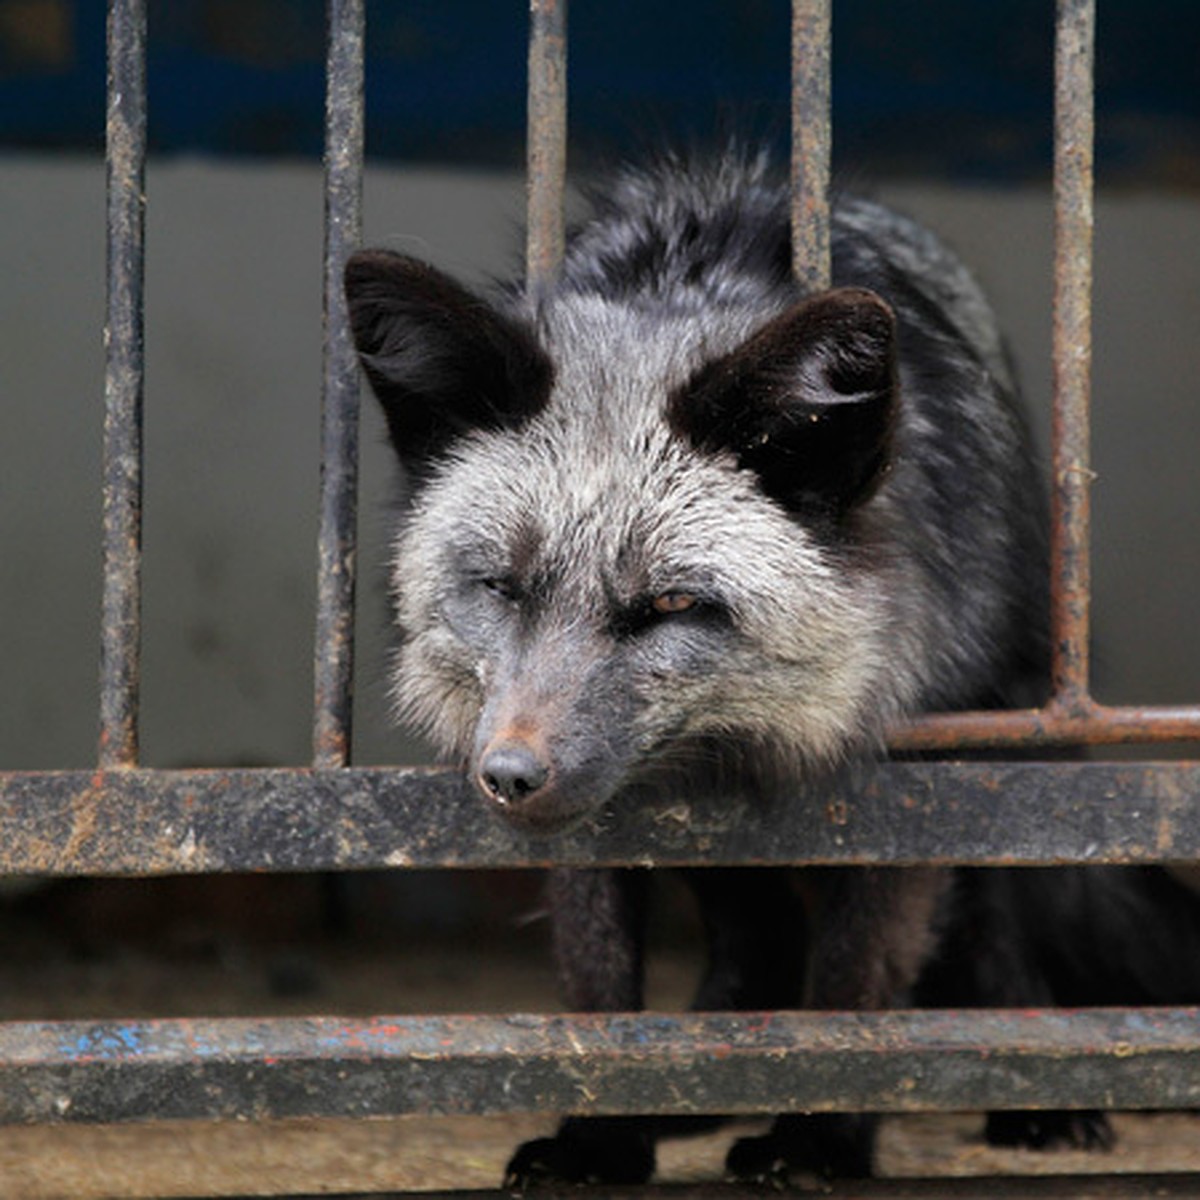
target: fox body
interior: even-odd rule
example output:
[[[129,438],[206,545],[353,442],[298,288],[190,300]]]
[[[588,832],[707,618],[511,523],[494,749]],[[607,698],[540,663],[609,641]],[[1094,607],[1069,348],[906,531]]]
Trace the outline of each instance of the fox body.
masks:
[[[353,256],[346,277],[352,325],[366,375],[381,403],[408,482],[391,579],[399,638],[391,677],[396,710],[463,763],[482,800],[519,828],[547,834],[647,789],[757,793],[815,783],[839,761],[879,752],[887,725],[915,711],[1035,703],[1046,678],[1045,503],[1010,369],[986,301],[965,268],[924,229],[870,201],[846,200],[832,214],[832,290],[805,296],[792,278],[787,196],[761,159],[735,153],[703,166],[671,160],[622,175],[593,197],[594,215],[571,234],[558,282],[543,291],[508,289],[484,299],[419,261],[379,250]],[[693,871],[712,960],[696,1006],[874,1008],[906,1002],[926,975],[933,1001],[967,978],[976,1003],[992,978],[1009,989],[993,1003],[1045,1000],[1037,967],[1015,974],[999,964],[1014,938],[969,872],[873,869],[809,871],[799,892],[789,872]],[[568,1002],[578,1009],[632,1009],[641,1006],[643,873],[605,870],[554,873],[551,884],[555,944]],[[653,1169],[652,1126],[633,1120],[566,1121],[556,1136],[521,1148],[510,1175],[641,1180]],[[729,1163],[739,1175],[803,1166],[847,1174],[870,1171],[870,1117],[783,1117],[769,1136],[737,1143]],[[962,929],[987,927],[992,951],[954,933],[954,912]]]

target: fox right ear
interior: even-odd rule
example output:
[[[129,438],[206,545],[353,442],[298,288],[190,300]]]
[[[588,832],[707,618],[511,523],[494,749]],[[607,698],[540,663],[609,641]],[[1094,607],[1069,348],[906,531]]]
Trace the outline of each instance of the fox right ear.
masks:
[[[419,472],[455,439],[472,430],[519,426],[545,405],[553,379],[553,367],[529,327],[500,312],[443,273],[415,259],[389,251],[375,250],[352,254],[346,265],[344,279],[352,332],[363,369],[385,413],[391,440],[405,467]]]
[[[671,397],[667,413],[672,428],[701,450],[735,453],[739,465],[756,473],[764,491],[791,511],[841,516],[871,495],[887,468],[897,399],[896,331],[893,310],[875,293],[860,288],[839,288],[804,299],[769,322],[731,353],[706,365]]]

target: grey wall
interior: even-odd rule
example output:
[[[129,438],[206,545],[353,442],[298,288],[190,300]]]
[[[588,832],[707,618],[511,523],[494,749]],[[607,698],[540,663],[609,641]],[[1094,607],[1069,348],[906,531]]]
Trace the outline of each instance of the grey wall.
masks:
[[[303,763],[309,756],[320,364],[321,182],[317,167],[173,162],[151,164],[147,187],[147,343],[143,758],[149,765]],[[94,758],[99,590],[99,477],[103,358],[103,166],[95,160],[11,159],[0,165],[0,515],[0,769],[87,766]],[[1193,462],[1200,435],[1200,201],[1192,195],[1102,195],[1098,205],[1095,410],[1095,620],[1102,639],[1096,690],[1112,701],[1200,701],[1200,638],[1194,620],[1200,493]],[[1040,190],[969,190],[905,186],[879,189],[885,197],[936,225],[978,267],[1013,338],[1033,406],[1044,415],[1048,403],[1051,233],[1048,194]],[[506,271],[516,258],[523,186],[512,176],[374,170],[366,190],[366,240],[421,254],[471,280]],[[401,762],[413,752],[385,723],[382,681],[384,605],[380,567],[390,470],[379,421],[369,401],[364,408],[362,567],[356,757],[361,762]]]

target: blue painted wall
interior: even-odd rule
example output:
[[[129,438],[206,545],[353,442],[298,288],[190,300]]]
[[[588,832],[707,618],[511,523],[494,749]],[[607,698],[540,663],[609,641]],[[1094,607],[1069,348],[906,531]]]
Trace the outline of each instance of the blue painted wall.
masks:
[[[834,0],[836,154],[842,168],[989,179],[1044,175],[1049,159],[1053,0]],[[786,111],[789,5],[787,0],[574,0],[571,11],[570,96],[575,161],[595,152],[620,151],[648,136],[708,135],[722,122],[779,136]],[[324,0],[151,0],[149,49],[150,141],[157,151],[319,155],[322,125]],[[368,0],[368,152],[380,158],[519,165],[523,142],[526,3],[517,0]],[[1200,154],[1200,5],[1193,0],[1100,0],[1098,71],[1101,167],[1112,175],[1198,182]],[[104,5],[102,0],[0,0],[0,147],[101,147],[104,104]]]

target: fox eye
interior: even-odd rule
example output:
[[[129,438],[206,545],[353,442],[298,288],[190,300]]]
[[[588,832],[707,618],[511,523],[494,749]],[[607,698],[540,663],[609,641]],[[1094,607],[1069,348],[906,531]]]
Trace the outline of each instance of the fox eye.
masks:
[[[515,580],[508,576],[489,576],[480,579],[480,584],[488,593],[497,598],[505,601],[512,602],[518,599],[520,595],[520,590]]]
[[[681,591],[667,591],[654,596],[651,601],[651,607],[654,613],[661,616],[665,616],[680,613],[688,610],[696,605],[696,597],[689,593]]]
[[[644,595],[613,614],[612,630],[619,637],[631,637],[674,623],[673,618],[687,616],[687,621],[680,624],[693,625],[702,619],[705,623],[721,622],[727,617],[727,611],[720,601],[705,594],[679,589]]]

